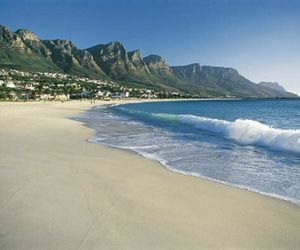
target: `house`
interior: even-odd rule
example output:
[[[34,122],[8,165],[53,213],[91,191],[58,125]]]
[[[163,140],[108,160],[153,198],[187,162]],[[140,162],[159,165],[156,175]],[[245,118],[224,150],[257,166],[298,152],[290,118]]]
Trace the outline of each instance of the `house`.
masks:
[[[123,92],[122,95],[123,98],[128,98],[129,96],[129,92]]]
[[[59,101],[66,101],[70,100],[70,95],[68,94],[57,94],[54,96],[54,100]]]
[[[54,100],[54,96],[50,94],[34,94],[34,99],[37,100],[47,101],[50,100]]]
[[[112,96],[112,98],[119,99],[117,98],[123,99],[124,98],[128,98],[129,96],[129,92],[114,92]]]
[[[14,82],[10,80],[6,82],[6,87],[11,88],[16,88],[16,86]]]
[[[99,90],[95,95],[95,98],[102,98],[104,96],[104,92],[103,92]]]

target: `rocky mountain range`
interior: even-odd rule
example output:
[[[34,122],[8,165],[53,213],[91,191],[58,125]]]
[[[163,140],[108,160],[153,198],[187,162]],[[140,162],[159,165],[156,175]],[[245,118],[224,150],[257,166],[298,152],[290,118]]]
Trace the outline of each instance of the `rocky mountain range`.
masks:
[[[142,57],[140,50],[136,50],[128,52],[120,42],[111,42],[107,44],[101,44],[85,49],[81,49],[75,46],[71,41],[59,39],[51,40],[43,40],[29,30],[23,29],[18,29],[15,33],[4,26],[0,25],[0,68],[12,68],[25,71],[40,71],[57,72],[89,77],[99,79],[109,79],[117,81],[124,85],[159,90],[163,90],[176,91],[192,95],[204,97],[231,97],[254,98],[290,98],[297,97],[296,95],[265,84],[256,84],[240,75],[236,69],[223,67],[203,66],[197,63],[183,66],[169,66],[161,56],[153,55]]]

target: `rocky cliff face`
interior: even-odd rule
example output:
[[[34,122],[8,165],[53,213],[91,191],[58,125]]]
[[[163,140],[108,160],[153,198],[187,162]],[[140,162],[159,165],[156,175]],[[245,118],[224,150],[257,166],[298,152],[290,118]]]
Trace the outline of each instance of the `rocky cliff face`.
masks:
[[[44,40],[43,43],[51,52],[51,57],[54,63],[58,65],[60,67],[67,71],[74,65],[79,64],[78,59],[79,53],[78,49],[74,46],[72,42],[66,40],[62,40],[56,39],[58,40]]]
[[[144,71],[148,73],[150,73],[150,72],[147,65],[143,59],[141,55],[141,54],[140,50],[135,50],[127,53],[128,57],[130,61],[134,66],[136,70],[140,70]]]
[[[51,59],[56,65],[64,70],[64,72],[71,73],[75,73],[84,75],[89,76],[87,75],[99,76],[103,76],[105,75],[101,69],[96,63],[93,58],[93,57],[88,51],[79,49],[70,41],[66,40],[57,39],[55,40],[42,40],[43,44],[51,51]]]
[[[53,71],[60,72],[61,70],[51,61],[50,56],[50,52],[41,42],[36,35],[27,30],[18,30],[17,32],[13,32],[4,26],[0,26],[0,67],[7,68],[13,68],[28,71]]]
[[[109,76],[115,79],[124,79],[127,75],[129,71],[134,70],[134,66],[129,59],[126,51],[123,45],[119,42],[113,42],[103,45],[97,45],[93,47],[86,49],[91,53],[95,60],[98,66],[102,68],[105,73]]]
[[[94,60],[93,56],[87,51],[86,50],[82,50],[81,52],[81,56],[80,63],[85,68],[94,70],[96,72],[100,73],[101,75],[105,75],[105,74],[102,70],[96,63]]]
[[[202,69],[202,68],[199,63],[196,63],[192,64],[184,66],[175,66],[171,67],[174,73],[178,77],[182,79],[189,79],[197,76],[201,73]]]
[[[148,67],[149,71],[153,74],[155,75],[162,76],[166,75],[167,76],[171,76],[173,73],[172,69],[170,67],[162,57],[157,55],[150,55],[148,56],[143,58],[144,61]]]
[[[24,42],[24,40],[27,41],[25,40],[32,41],[39,41],[39,38],[32,32],[26,29],[18,29],[15,33],[19,35],[19,37],[21,37]]]
[[[20,37],[15,33],[10,31],[7,27],[0,25],[0,47],[4,48],[8,50],[15,50],[23,52],[27,52],[26,51],[30,52]]]
[[[40,40],[36,35],[28,30],[24,29],[18,29],[15,33],[21,38],[23,42],[30,50],[30,51],[46,57],[50,60],[51,52]]]

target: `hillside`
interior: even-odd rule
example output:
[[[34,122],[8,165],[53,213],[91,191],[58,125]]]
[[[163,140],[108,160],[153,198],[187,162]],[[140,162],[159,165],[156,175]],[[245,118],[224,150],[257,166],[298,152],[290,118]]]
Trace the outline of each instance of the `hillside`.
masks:
[[[279,84],[280,83],[274,82],[259,82],[258,85],[269,88],[283,92],[287,92],[284,87]]]

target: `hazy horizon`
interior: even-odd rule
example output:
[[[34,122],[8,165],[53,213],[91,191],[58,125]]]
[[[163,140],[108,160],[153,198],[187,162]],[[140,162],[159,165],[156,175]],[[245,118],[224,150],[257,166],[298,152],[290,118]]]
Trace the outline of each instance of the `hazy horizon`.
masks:
[[[177,0],[173,1],[139,1],[135,0],[129,1],[115,0],[107,2],[90,0],[86,1],[59,1],[53,0],[47,1],[39,0],[16,1],[0,0],[0,6],[1,10],[0,23],[14,31],[19,28],[26,28],[37,34],[40,38],[47,39],[61,38],[71,40],[80,48],[86,48],[101,43],[116,41],[122,42],[127,50],[140,49],[143,55],[157,54],[165,58],[169,65],[184,65],[197,62],[203,65],[230,67],[236,68],[240,74],[254,82],[267,81],[278,82],[289,91],[300,94],[300,2],[292,0],[285,1],[269,0],[260,1],[238,0],[200,1],[193,0],[181,1]]]

